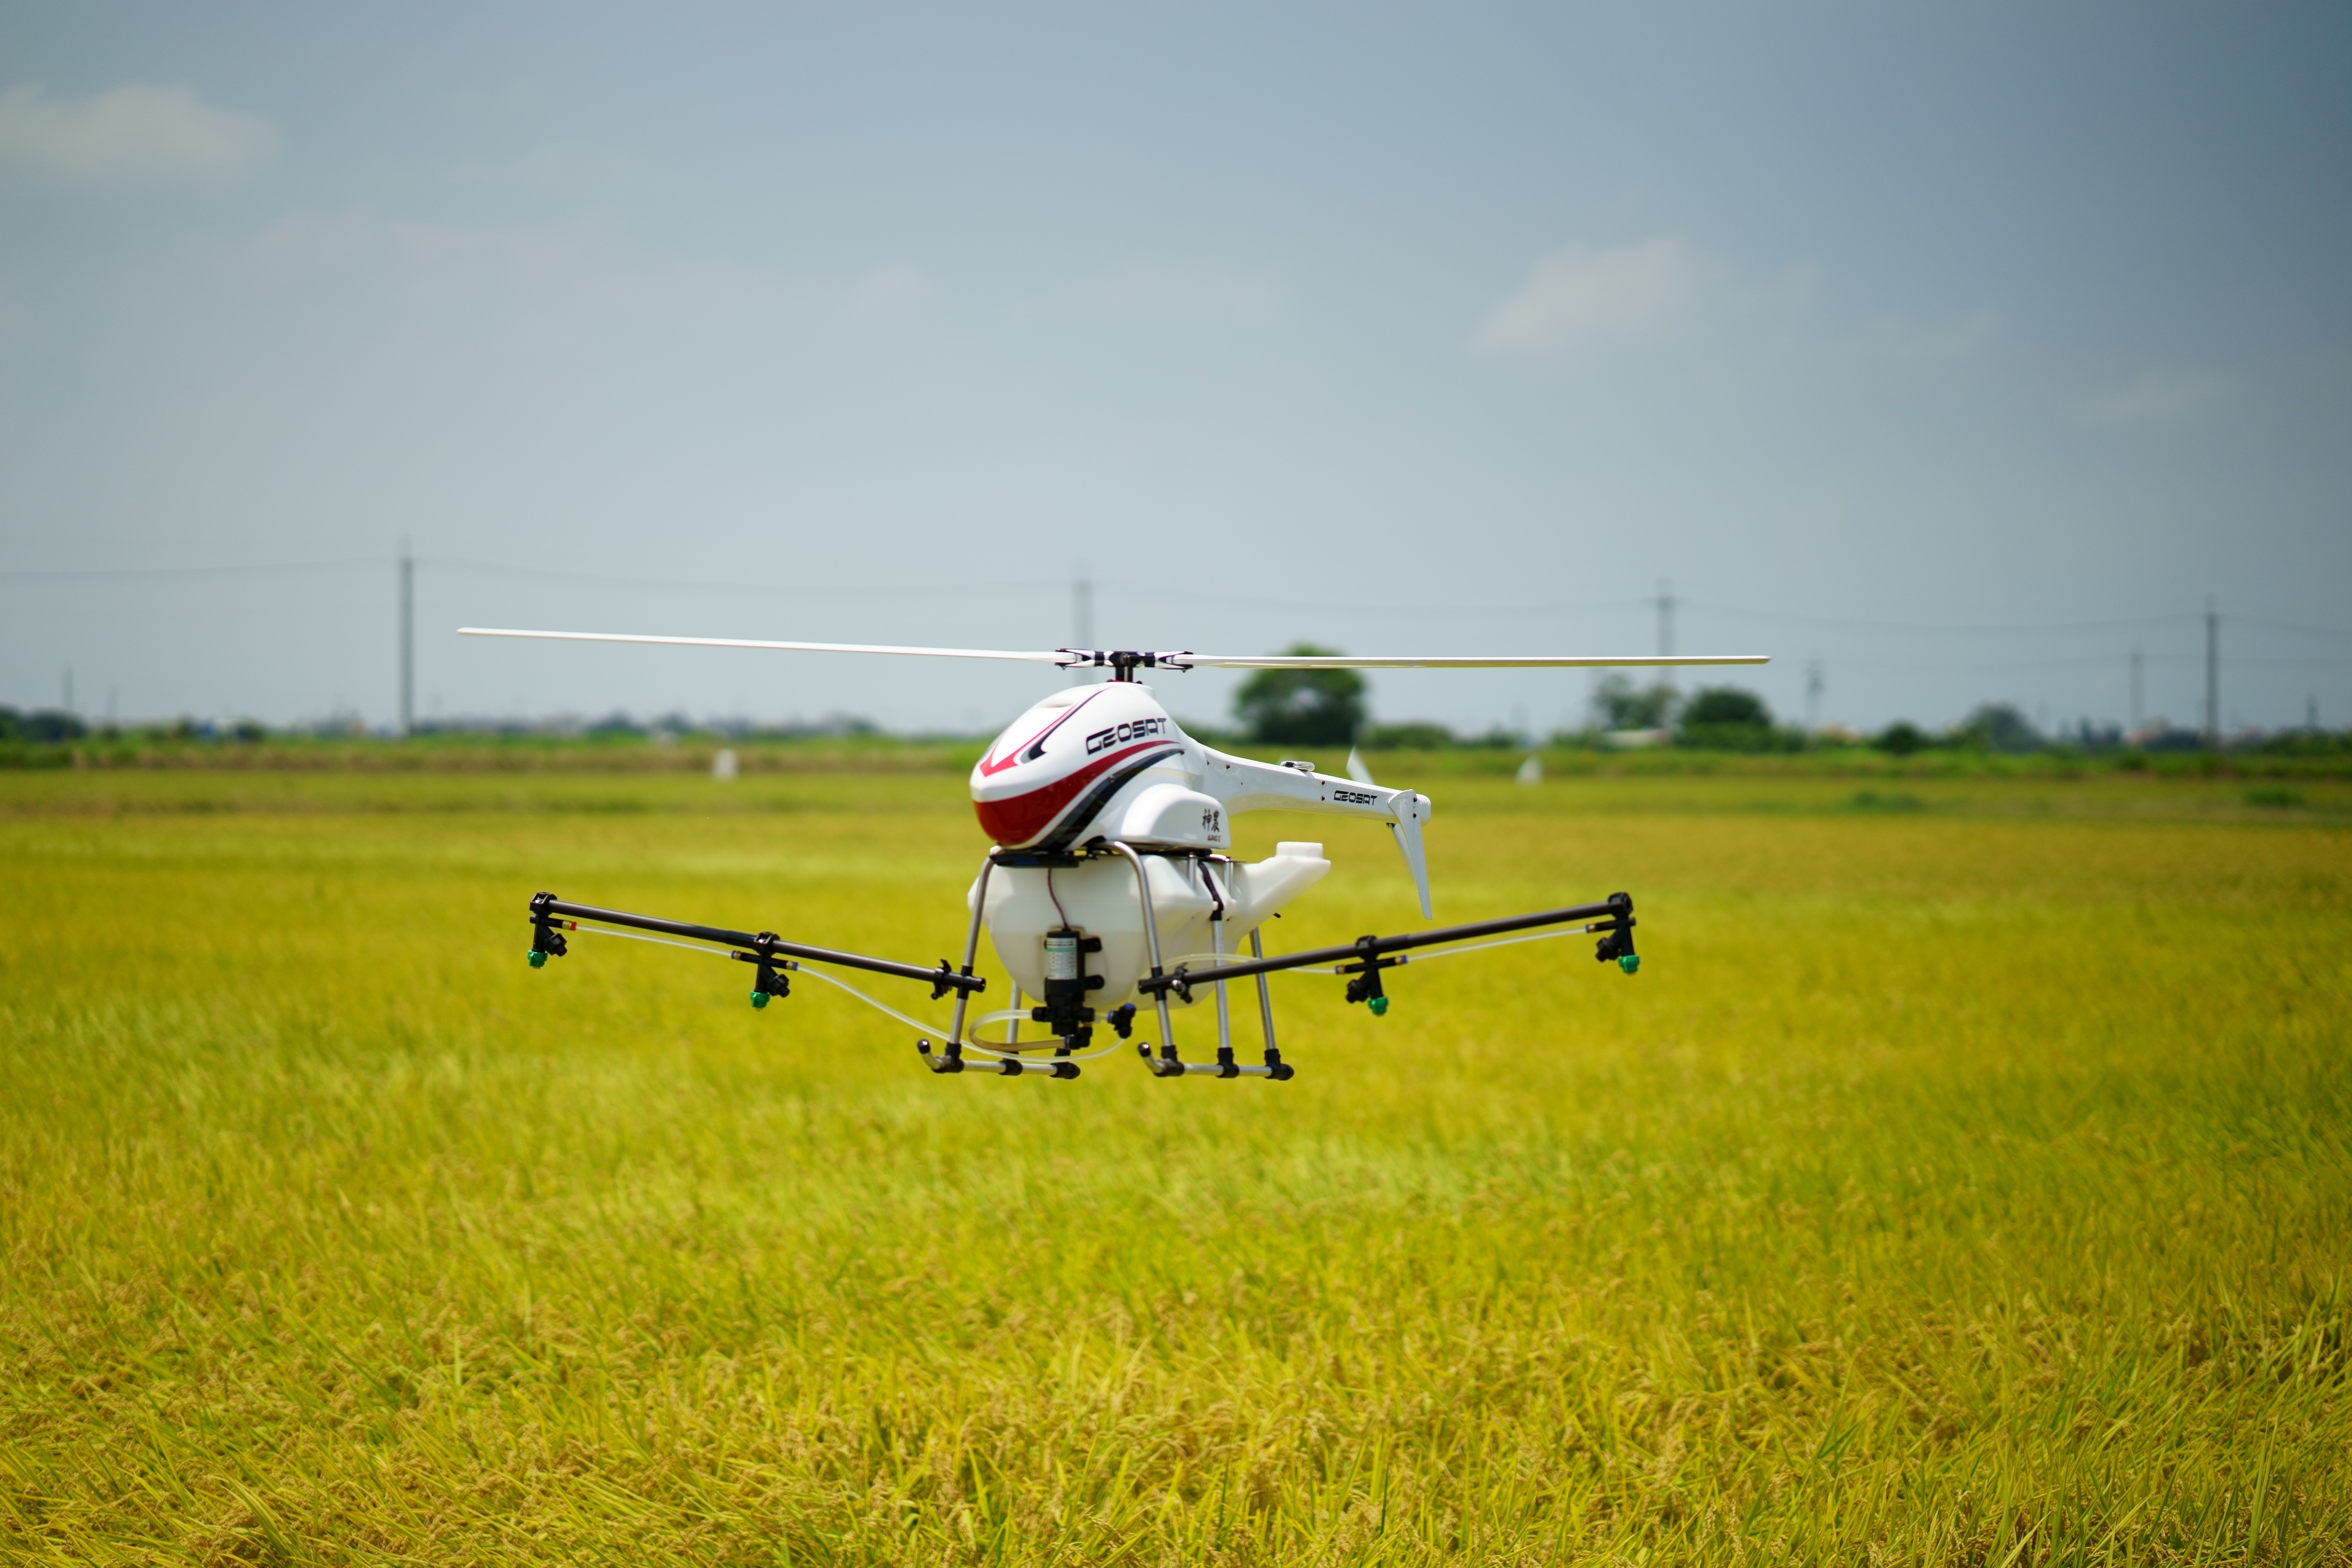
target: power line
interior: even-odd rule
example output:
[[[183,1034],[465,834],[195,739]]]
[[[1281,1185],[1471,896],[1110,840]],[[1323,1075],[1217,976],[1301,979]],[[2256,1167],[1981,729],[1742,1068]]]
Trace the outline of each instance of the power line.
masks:
[[[2240,615],[2233,615],[2230,617],[2234,624],[2312,635],[2352,638],[2352,628],[2326,627]]]
[[[635,574],[591,573],[564,568],[520,565],[441,556],[404,555],[395,558],[435,569],[646,588],[669,588],[758,593],[798,592],[828,594],[982,593],[1043,588],[1051,584],[1045,579],[988,583],[961,582],[929,584],[898,582],[885,584],[786,583],[733,580],[659,578]],[[0,571],[0,581],[118,581],[295,574],[333,570],[380,569],[384,562],[381,555],[298,561],[219,564]]]
[[[1661,636],[1672,641],[1674,610],[1683,606],[1726,617],[1802,626],[1903,635],[2017,636],[2099,632],[2183,624],[2203,618],[2195,611],[2079,621],[1962,623],[1877,620],[1741,606],[1677,595],[1663,584],[1656,595],[1578,601],[1460,604],[1379,602],[1241,595],[1213,586],[1155,585],[1154,596],[1251,608],[1391,616],[1562,616],[1643,607],[1657,612]],[[991,581],[861,583],[660,577],[452,557],[406,556],[414,564],[445,571],[635,588],[761,595],[892,595],[920,594],[978,595],[1044,591],[1068,586],[1063,580],[1042,578]],[[221,564],[0,570],[0,582],[94,582],[272,575],[382,567],[381,555]],[[2352,629],[2234,614],[2231,624],[2301,635],[2352,638]]]
[[[634,587],[664,587],[732,592],[888,595],[909,593],[982,594],[1045,591],[1066,585],[1058,580],[1040,578],[993,582],[852,584],[824,583],[765,584],[751,582],[654,578],[445,558],[418,558],[423,564],[496,574],[606,584]],[[1294,609],[1387,616],[1415,614],[1480,616],[1517,615],[1559,616],[1628,607],[1646,601],[1635,599],[1612,599],[1568,603],[1444,605],[1261,597],[1235,595],[1215,586],[1191,588],[1181,584],[1153,585],[1154,597],[1192,600],[1251,608]],[[1086,620],[1093,620],[1094,582],[1083,577]]]
[[[2092,621],[1991,624],[1961,624],[1915,622],[1886,622],[1752,609],[1685,598],[1678,603],[1731,617],[1845,629],[1905,633],[2015,636],[2040,633],[2112,630],[2187,621],[2197,618],[2194,613],[2175,613]]]
[[[1251,608],[1285,609],[1385,616],[1417,615],[1491,618],[1500,616],[1559,616],[1636,607],[1652,602],[1647,598],[1616,599],[1569,603],[1454,605],[1419,603],[1384,603],[1350,600],[1327,601],[1238,595],[1215,588],[1153,587],[1154,595]]]
[[[885,595],[915,593],[990,593],[1044,590],[1055,584],[1045,578],[987,583],[963,582],[927,584],[908,582],[875,584],[663,578],[484,562],[446,557],[419,557],[419,563],[441,569],[551,581],[565,581],[641,588],[660,588],[771,595],[784,593]]]
[[[407,556],[416,566],[480,574],[625,587],[762,595],[898,595],[912,594],[979,595],[1045,591],[1062,585],[1058,580],[1044,578],[994,581],[857,583],[656,577],[441,556]],[[1416,614],[1478,616],[1570,615],[1629,607],[1646,602],[1637,599],[1510,604],[1444,605],[1264,597],[1234,595],[1217,587],[1154,586],[1154,595],[1254,608],[1297,609],[1387,616]],[[0,581],[110,581],[272,574],[314,571],[381,568],[383,558],[370,556],[306,561],[214,565],[0,571]]]
[[[370,556],[308,561],[197,566],[173,566],[0,571],[0,581],[168,579],[198,576],[271,574],[382,566],[382,556]]]
[[[2112,664],[2114,655],[2102,653],[2021,659],[1942,658],[1925,660],[1899,660],[1872,659],[1865,668],[1869,671],[1988,671],[2056,668],[2085,668]],[[2180,664],[2191,663],[2194,656],[2182,655],[2150,658],[2150,663]]]

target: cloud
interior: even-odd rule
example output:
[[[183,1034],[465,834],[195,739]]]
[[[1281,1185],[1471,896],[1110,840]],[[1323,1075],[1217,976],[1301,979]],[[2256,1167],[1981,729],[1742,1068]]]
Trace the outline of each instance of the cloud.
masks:
[[[2147,426],[2181,424],[2227,397],[2233,388],[2225,379],[2212,375],[2152,369],[2117,390],[2091,398],[2080,406],[2081,416],[2094,423],[2116,426]]]
[[[0,176],[19,182],[83,188],[223,184],[254,172],[278,152],[281,141],[276,128],[260,117],[206,105],[192,89],[131,83],[84,100],[49,97],[40,84],[21,84],[0,90]]]
[[[1953,362],[1972,359],[2000,333],[2006,322],[1997,310],[1985,308],[1954,321],[1922,321],[1903,318],[1885,318],[1873,324],[1864,334],[1864,342],[1869,348],[1891,358],[1925,363]]]
[[[1216,261],[1143,259],[1112,268],[1015,308],[1015,318],[1025,322],[1047,321],[1087,325],[1140,322],[1255,326],[1275,321],[1286,308],[1287,292],[1279,276],[1268,270],[1241,268]]]
[[[730,258],[648,246],[594,220],[464,226],[428,221],[362,205],[336,211],[294,210],[235,242],[192,241],[230,275],[268,287],[323,285],[400,289],[439,300],[498,297],[520,313],[583,309],[757,320],[788,312],[833,317],[842,312],[843,279],[793,275],[743,264]],[[852,308],[883,310],[929,285],[920,273],[886,268],[866,275],[851,292]]]
[[[1597,343],[1642,337],[1685,321],[1728,278],[1729,268],[1719,259],[1677,237],[1665,237],[1604,250],[1572,245],[1538,261],[1523,286],[1491,310],[1476,333],[1476,347],[1494,353],[1549,354],[1570,353]]]
[[[249,248],[252,258],[268,276],[289,279],[391,258],[420,271],[478,270],[542,281],[576,268],[583,247],[576,237],[551,230],[525,227],[463,227],[419,221],[358,207],[334,213],[299,211],[281,216],[255,237]]]
[[[865,320],[886,321],[904,318],[928,303],[939,294],[939,283],[929,273],[912,264],[898,262],[877,267],[857,279],[852,297],[853,313]]]
[[[445,178],[455,187],[505,191],[546,199],[593,198],[611,194],[637,181],[646,171],[642,159],[583,149],[551,147],[506,160],[464,162],[452,166]]]

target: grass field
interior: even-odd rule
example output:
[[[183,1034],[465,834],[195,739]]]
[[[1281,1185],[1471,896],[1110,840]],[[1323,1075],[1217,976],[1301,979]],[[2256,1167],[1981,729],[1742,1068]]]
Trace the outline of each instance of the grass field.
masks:
[[[52,773],[0,776],[0,1555],[55,1563],[1951,1563],[2352,1562],[2352,824],[2341,784],[2259,797],[2241,783],[1772,780],[1449,781],[1430,833],[1441,920],[1633,891],[1645,966],[1630,980],[1563,942],[1403,970],[1385,1019],[1340,1005],[1332,979],[1277,982],[1293,1083],[1159,1082],[1116,1058],[1073,1084],[925,1074],[905,1029],[816,984],[755,1014],[740,966],[606,940],[531,972],[521,902],[535,889],[933,962],[952,949],[980,838],[952,776],[472,777]],[[1375,828],[1260,816],[1244,837],[1322,837],[1339,868],[1273,936],[1283,948],[1416,924],[1396,856]]]

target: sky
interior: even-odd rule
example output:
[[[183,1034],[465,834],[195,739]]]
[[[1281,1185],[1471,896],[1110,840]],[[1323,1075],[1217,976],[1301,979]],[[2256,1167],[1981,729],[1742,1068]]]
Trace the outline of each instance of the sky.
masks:
[[[2224,722],[2352,721],[2352,11],[2322,5],[1667,4],[1633,5],[17,6],[0,10],[0,702],[122,718],[395,719],[398,554],[415,552],[418,717],[656,713],[774,721],[853,712],[900,730],[993,731],[1061,677],[1028,666],[459,640],[459,624],[1039,649],[1076,640],[1074,582],[1091,581],[1097,645],[1250,653],[1305,640],[1371,654],[1654,653],[1667,597],[1675,652],[1770,654],[1738,676],[1789,720],[1942,724],[2000,700],[2050,725],[2132,721],[2131,658],[2143,657],[2142,718],[2199,722],[2208,597],[2220,610]],[[1591,678],[1563,671],[1375,674],[1374,717],[1542,731],[1584,719]],[[1159,682],[1179,717],[1223,719],[1236,677],[1196,671]]]

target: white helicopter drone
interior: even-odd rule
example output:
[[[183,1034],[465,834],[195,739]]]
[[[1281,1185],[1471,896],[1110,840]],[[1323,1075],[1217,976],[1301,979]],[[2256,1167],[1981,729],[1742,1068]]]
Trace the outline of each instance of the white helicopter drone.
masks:
[[[967,896],[971,917],[961,966],[934,968],[788,942],[772,931],[751,933],[572,903],[542,891],[530,900],[532,968],[566,952],[564,931],[596,931],[690,945],[754,964],[753,1007],[789,994],[791,971],[826,980],[921,1030],[932,1027],[859,994],[812,963],[929,982],[933,1000],[954,993],[954,1018],[938,1052],[927,1034],[916,1047],[931,1071],[1076,1079],[1079,1063],[1119,1047],[1090,1049],[1095,1024],[1106,1021],[1121,1041],[1132,1038],[1139,1003],[1155,1008],[1160,1045],[1137,1040],[1136,1052],[1156,1077],[1292,1078],[1277,1049],[1265,974],[1287,969],[1349,975],[1345,999],[1386,1013],[1381,971],[1404,963],[1411,950],[1572,926],[1601,934],[1595,957],[1635,973],[1633,901],[1622,891],[1596,902],[1266,957],[1260,927],[1331,869],[1318,842],[1280,842],[1270,858],[1247,864],[1229,856],[1231,816],[1255,809],[1319,812],[1389,824],[1416,885],[1424,918],[1433,916],[1422,832],[1433,805],[1424,795],[1376,785],[1351,755],[1349,779],[1319,774],[1306,762],[1263,763],[1229,755],[1187,737],[1136,670],[1668,667],[1764,664],[1768,657],[1435,657],[1234,656],[1126,650],[1012,651],[465,627],[464,636],[812,652],[1005,660],[1112,671],[1108,682],[1063,689],[1037,701],[989,745],[969,780],[981,826],[993,842]],[[1184,1061],[1174,1044],[1171,1009],[1194,1004],[1196,986],[1213,991],[1219,1037],[1215,1061]],[[1264,1047],[1260,1063],[1236,1061],[1225,984],[1255,978]],[[1011,1008],[971,1018],[970,1000],[988,984],[972,971],[983,926],[1013,982]],[[982,1042],[976,1031],[1002,1024],[1004,1037]],[[1023,1022],[1045,1025],[1043,1037],[1021,1037]],[[1247,958],[1228,940],[1245,937]]]

